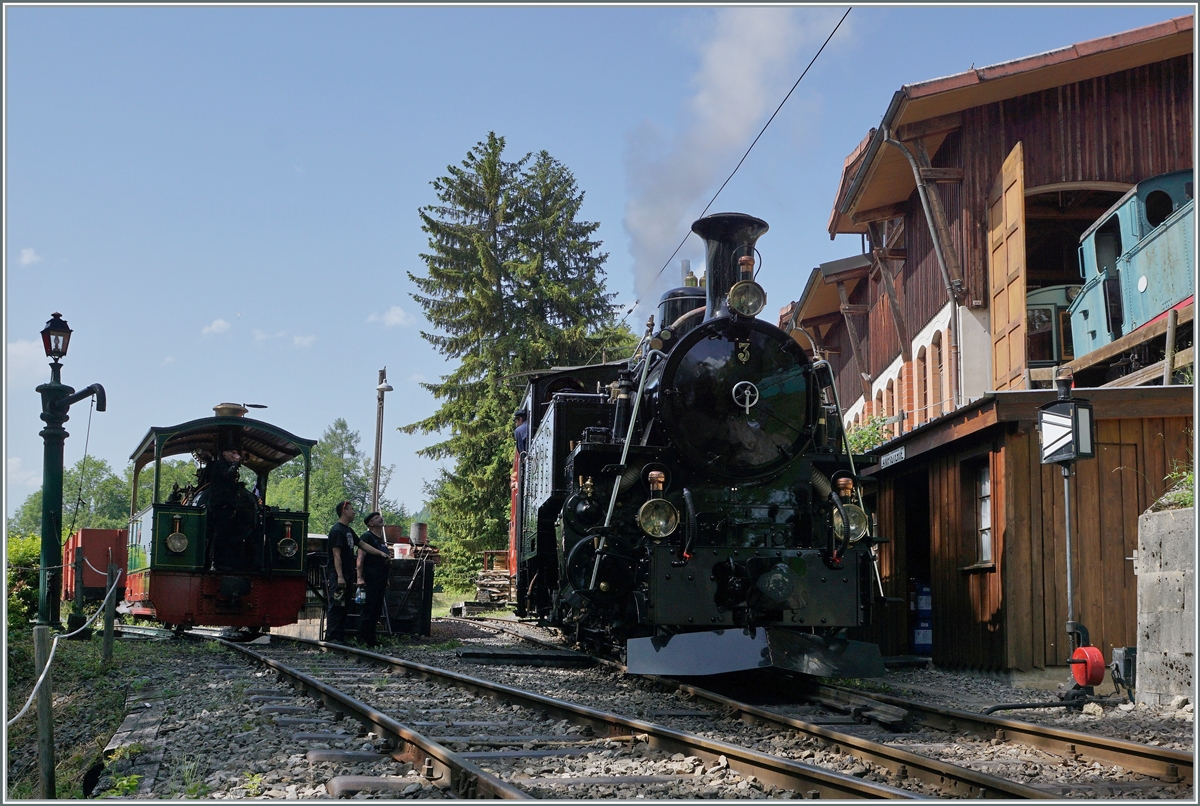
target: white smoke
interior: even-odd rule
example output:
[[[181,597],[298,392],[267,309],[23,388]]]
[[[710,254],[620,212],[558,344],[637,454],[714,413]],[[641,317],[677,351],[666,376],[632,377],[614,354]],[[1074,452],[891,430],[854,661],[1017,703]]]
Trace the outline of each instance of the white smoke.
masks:
[[[689,257],[698,276],[704,268],[699,237],[693,236],[668,267],[660,273],[666,261],[718,187],[724,181],[843,12],[839,9],[762,7],[721,9],[711,17],[711,36],[699,46],[700,64],[694,77],[695,93],[687,100],[672,133],[666,135],[646,121],[630,134],[625,162],[630,198],[622,221],[630,239],[635,286],[643,315],[654,307],[661,292],[679,284],[679,258]],[[724,211],[719,197],[710,213]]]

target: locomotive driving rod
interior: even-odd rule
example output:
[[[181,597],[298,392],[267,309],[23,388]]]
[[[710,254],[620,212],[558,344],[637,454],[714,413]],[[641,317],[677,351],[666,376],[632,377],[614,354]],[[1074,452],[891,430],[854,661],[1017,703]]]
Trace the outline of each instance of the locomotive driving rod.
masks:
[[[605,531],[610,526],[612,516],[620,489],[621,475],[624,469],[637,420],[638,413],[652,356],[666,357],[664,352],[648,349],[644,356],[642,370],[637,393],[633,403],[627,432],[623,447],[619,466],[622,470],[613,483],[613,488],[604,523]],[[601,559],[606,543],[607,531],[601,533],[600,542],[597,548],[589,588],[594,590],[597,585]],[[648,348],[648,339],[643,342]]]

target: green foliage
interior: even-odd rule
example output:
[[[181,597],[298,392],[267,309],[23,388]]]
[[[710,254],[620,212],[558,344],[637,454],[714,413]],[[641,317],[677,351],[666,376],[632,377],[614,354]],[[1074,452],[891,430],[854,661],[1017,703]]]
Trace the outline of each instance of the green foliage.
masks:
[[[115,761],[126,759],[131,759],[139,754],[144,753],[146,749],[144,745],[138,741],[127,745],[122,745],[115,750],[110,757],[110,760]]]
[[[265,788],[264,776],[260,773],[251,773],[245,772],[247,796],[251,797],[255,797],[261,794]]]
[[[361,442],[359,432],[351,430],[344,418],[337,418],[325,431],[312,451],[310,477],[309,532],[326,534],[336,520],[335,506],[344,499],[353,502],[361,518],[369,511],[374,461],[359,447]],[[271,505],[298,510],[303,508],[303,460],[298,458],[274,471],[268,484],[267,501]],[[387,524],[407,527],[411,517],[403,505],[387,497],[385,493],[395,466],[380,467],[380,509]],[[363,528],[360,521],[353,526],[360,533]]]
[[[40,559],[40,538],[36,536],[24,537],[10,533],[7,543],[6,587],[8,604],[7,617],[7,629],[16,630],[28,628],[29,621],[37,615]]]
[[[128,797],[136,794],[143,776],[139,774],[131,774],[124,776],[118,776],[114,778],[113,785],[107,790],[106,794],[117,797]]]
[[[64,470],[62,519],[63,537],[69,536],[71,528],[126,528],[129,511],[129,485],[115,474],[106,461],[85,455],[75,465]],[[28,496],[7,523],[9,534],[41,535],[42,493],[40,489]]]
[[[846,433],[851,452],[855,454],[862,454],[886,442],[892,436],[890,426],[885,424],[886,418],[880,414],[866,419],[862,424],[849,428]]]
[[[1168,484],[1167,492],[1156,501],[1151,507],[1152,512],[1173,509],[1189,508],[1194,506],[1195,490],[1194,462],[1189,450],[1189,456],[1186,462],[1174,461],[1173,467],[1164,480]],[[1190,442],[1192,434],[1189,428],[1187,434]]]
[[[505,139],[492,133],[469,151],[463,162],[432,182],[439,203],[418,210],[430,249],[422,256],[428,275],[408,274],[420,292],[412,295],[435,330],[421,335],[445,356],[459,360],[458,366],[438,382],[422,385],[443,403],[432,416],[402,428],[403,432],[441,433],[446,439],[420,452],[432,458],[453,460],[453,465],[425,487],[433,520],[444,540],[439,576],[449,587],[473,586],[481,550],[501,548],[507,541],[510,480],[514,448],[512,418],[524,385],[505,382],[505,377],[534,368],[583,364],[596,359],[606,349],[617,350],[634,342],[631,332],[614,321],[613,295],[605,292],[603,265],[607,257],[593,238],[599,224],[577,220],[584,197],[568,169],[544,151],[512,161],[504,159]]]

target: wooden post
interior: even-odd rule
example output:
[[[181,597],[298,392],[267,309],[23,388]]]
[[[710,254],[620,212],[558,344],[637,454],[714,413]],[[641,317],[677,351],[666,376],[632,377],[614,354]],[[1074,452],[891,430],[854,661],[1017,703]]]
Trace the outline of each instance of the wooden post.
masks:
[[[37,696],[37,711],[38,737],[37,752],[41,790],[40,798],[47,800],[56,799],[55,762],[53,728],[52,673],[48,671]],[[42,625],[34,628],[35,678],[40,676],[49,662],[52,643],[49,626]]]
[[[74,576],[75,598],[76,613],[80,615],[84,614],[84,583],[85,554],[82,544],[82,540],[75,546],[74,569]]]
[[[102,648],[102,658],[105,663],[110,662],[112,655],[116,602],[116,593],[106,600],[104,619],[104,628]],[[116,582],[118,571],[116,564],[109,562],[107,569],[107,575],[106,592],[112,589]]]
[[[1176,332],[1178,321],[1178,309],[1173,309],[1168,312],[1163,377],[1163,385],[1172,385]]]

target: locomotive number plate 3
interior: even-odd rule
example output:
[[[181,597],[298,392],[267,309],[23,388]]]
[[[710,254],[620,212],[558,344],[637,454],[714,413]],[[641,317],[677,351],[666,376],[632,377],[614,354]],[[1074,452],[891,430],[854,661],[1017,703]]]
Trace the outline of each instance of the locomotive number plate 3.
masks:
[[[744,364],[748,363],[750,358],[750,351],[751,343],[748,341],[737,341],[736,346],[737,351],[736,354],[739,361]]]

